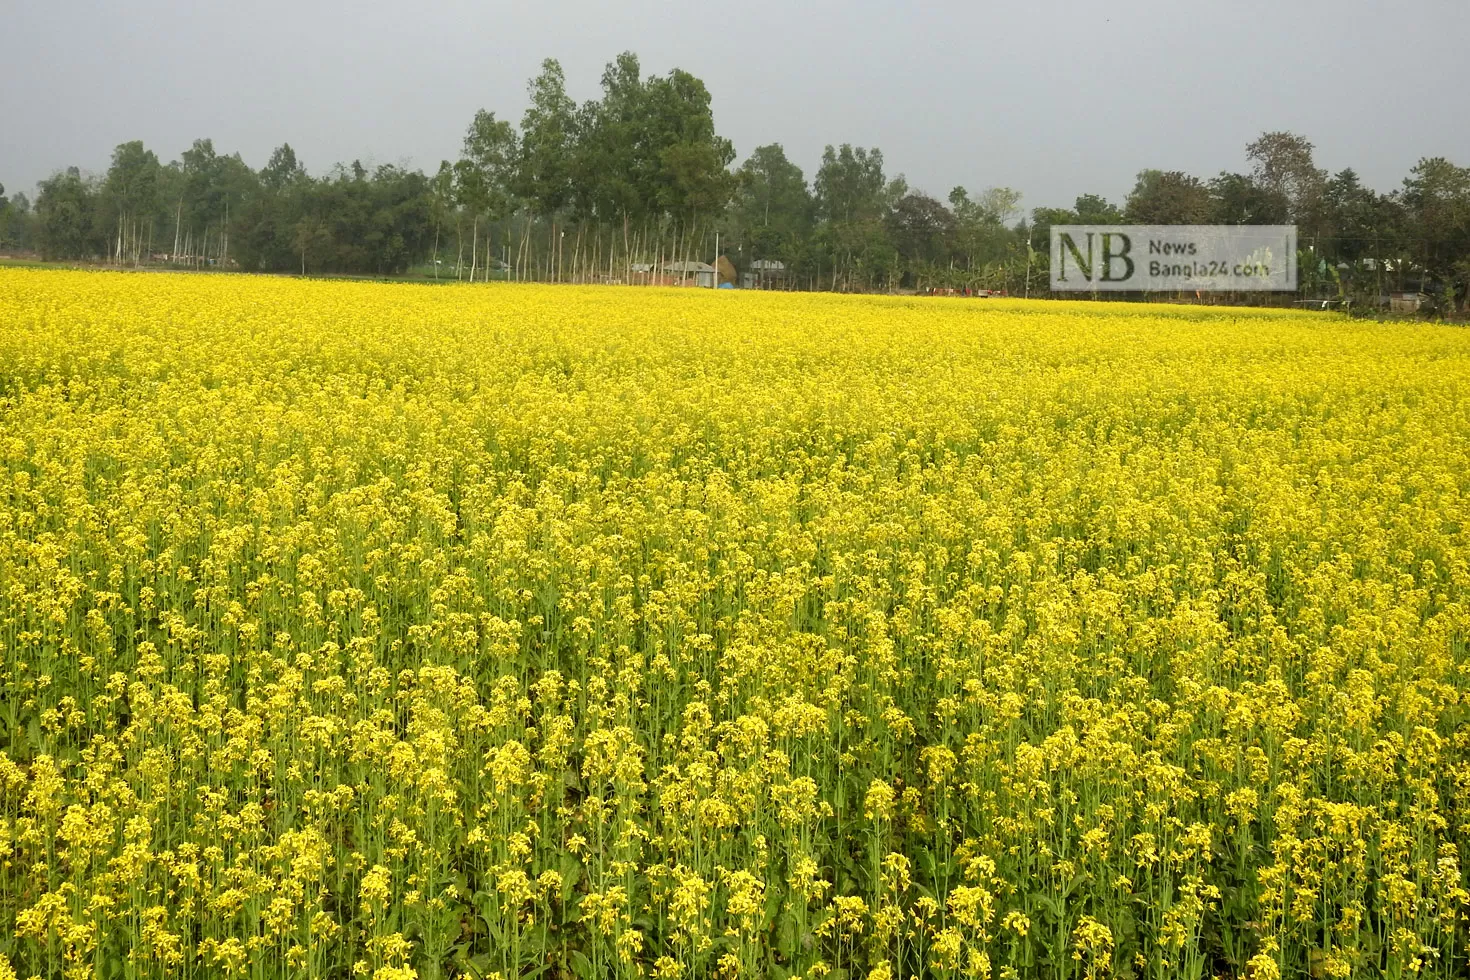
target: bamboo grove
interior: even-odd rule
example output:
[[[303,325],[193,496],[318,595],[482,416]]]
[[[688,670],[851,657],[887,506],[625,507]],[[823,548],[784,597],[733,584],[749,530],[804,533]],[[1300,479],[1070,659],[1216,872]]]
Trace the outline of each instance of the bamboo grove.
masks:
[[[504,285],[493,289],[156,274],[0,270],[0,977],[131,978],[950,978],[1459,977],[1467,973],[1470,588],[1470,333],[1440,326],[1384,326],[1327,315],[1184,307]]]

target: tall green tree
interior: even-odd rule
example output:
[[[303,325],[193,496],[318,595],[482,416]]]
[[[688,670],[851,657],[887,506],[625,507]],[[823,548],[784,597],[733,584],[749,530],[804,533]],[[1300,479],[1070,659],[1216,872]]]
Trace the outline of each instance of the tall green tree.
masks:
[[[597,220],[643,221],[656,209],[658,158],[649,133],[650,119],[646,104],[647,90],[636,54],[624,52],[606,66],[601,79],[602,97],[584,104],[577,114],[580,135],[574,165],[578,211]]]
[[[889,209],[885,218],[886,232],[910,276],[917,271],[948,261],[950,245],[954,238],[956,227],[956,216],[939,201],[921,192],[908,192]]]
[[[307,171],[296,155],[289,143],[284,143],[273,151],[266,165],[259,174],[261,182],[268,191],[278,193],[287,191],[307,181]]]
[[[18,193],[8,199],[5,195],[3,185],[0,185],[0,246],[9,249],[28,249],[33,247],[32,224],[32,211],[30,201],[24,193]]]
[[[106,231],[98,229],[96,222],[98,193],[94,182],[83,177],[78,167],[70,167],[41,182],[36,206],[37,218],[38,246],[43,257],[50,259],[79,259],[102,255],[106,250]]]
[[[1281,192],[1264,187],[1250,175],[1228,172],[1222,172],[1209,182],[1209,190],[1212,203],[1210,220],[1215,223],[1237,225],[1279,224],[1288,221],[1288,202]]]
[[[814,182],[814,194],[817,212],[824,222],[822,239],[830,253],[833,288],[844,289],[872,286],[879,281],[881,271],[891,267],[894,252],[887,238],[883,223],[894,190],[885,176],[882,151],[843,144],[837,148],[826,146]]]
[[[140,141],[131,141],[119,145],[114,151],[111,164],[102,187],[102,204],[105,211],[105,219],[112,229],[113,243],[110,251],[115,262],[139,262],[152,233],[151,220],[157,209],[157,193],[161,169],[157,156]]]
[[[507,121],[496,119],[495,114],[482,109],[476,113],[464,137],[461,156],[453,168],[455,194],[458,201],[469,213],[472,234],[470,276],[473,281],[480,265],[479,230],[482,219],[490,222],[508,220],[511,216],[520,161],[516,129]],[[492,264],[490,234],[487,224],[483,266],[488,277]],[[565,179],[570,183],[570,171]]]
[[[431,261],[434,277],[439,279],[440,267],[439,251],[441,237],[445,223],[452,221],[458,226],[456,210],[456,177],[454,165],[446,160],[441,160],[440,166],[430,184],[430,210],[434,231],[434,242],[431,253]]]
[[[1078,222],[1082,224],[1103,225],[1124,223],[1125,217],[1123,211],[1104,197],[1096,194],[1079,195],[1075,200],[1073,209],[1077,217]]]
[[[814,183],[815,201],[818,213],[825,220],[837,224],[881,218],[884,207],[885,180],[882,151],[877,148],[869,149],[843,144],[838,148],[826,145]]]
[[[592,221],[600,243],[602,223],[609,223],[608,252],[616,241],[628,262],[636,251],[643,262],[660,256],[700,254],[725,213],[737,185],[728,168],[734,157],[733,146],[716,132],[709,93],[703,82],[678,68],[663,76],[642,77],[640,63],[632,52],[624,52],[605,68],[602,79],[602,97],[583,106],[577,113],[578,137],[576,144],[572,214],[578,222]]]
[[[984,266],[1003,260],[1012,246],[1015,235],[1007,226],[1020,202],[1020,194],[1008,187],[986,188],[973,197],[963,186],[951,189],[948,199],[956,220],[954,252],[962,258],[964,270],[971,273],[977,272]],[[972,274],[966,281],[973,285],[977,285]]]
[[[522,118],[519,175],[519,191],[533,214],[550,222],[549,238],[551,243],[546,256],[546,272],[552,277],[558,277],[557,266],[559,238],[556,217],[572,200],[573,186],[572,181],[577,121],[575,104],[566,93],[564,73],[558,61],[549,58],[543,61],[540,73],[528,83],[529,104]],[[528,233],[522,237],[523,262],[530,263],[530,241]]]
[[[1424,289],[1437,293],[1445,306],[1452,306],[1470,294],[1470,168],[1459,167],[1443,157],[1421,158],[1405,180],[1402,193],[1404,205],[1419,234],[1420,241],[1419,260],[1424,271]]]
[[[282,144],[273,151],[266,164],[256,176],[257,190],[244,202],[235,237],[236,257],[243,268],[250,270],[290,271],[298,266],[302,251],[296,247],[300,223],[307,215],[317,187],[289,144]]]
[[[1208,188],[1196,177],[1177,171],[1146,170],[1139,173],[1133,190],[1130,194],[1125,209],[1129,221],[1139,224],[1198,224],[1210,221],[1213,205]]]
[[[1308,239],[1320,235],[1319,221],[1322,195],[1327,175],[1314,162],[1314,145],[1304,137],[1287,131],[1265,132],[1247,147],[1247,156],[1253,163],[1252,177],[1257,186],[1284,202],[1289,219],[1299,225],[1299,235]]]
[[[197,263],[228,264],[231,228],[242,218],[242,209],[261,184],[261,180],[237,154],[223,155],[217,153],[211,139],[198,139],[180,155],[179,162],[161,171],[159,203],[167,209],[166,218],[172,226],[173,256]]]
[[[727,169],[734,159],[733,145],[716,133],[709,92],[703,82],[684,70],[674,69],[665,76],[648,79],[645,88],[645,102],[650,119],[649,136],[657,149],[658,169],[658,201],[665,212],[692,223],[702,215],[710,218],[729,201],[736,182]]]
[[[736,191],[732,211],[732,228],[749,251],[747,259],[775,259],[789,264],[794,260],[802,244],[811,233],[814,216],[814,202],[801,168],[789,160],[781,144],[769,144],[756,148],[736,173]]]

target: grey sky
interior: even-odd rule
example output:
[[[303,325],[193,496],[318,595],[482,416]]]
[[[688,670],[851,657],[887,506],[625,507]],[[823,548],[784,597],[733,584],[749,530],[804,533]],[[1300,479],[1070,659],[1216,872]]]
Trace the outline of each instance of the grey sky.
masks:
[[[889,169],[941,198],[954,186],[1010,185],[1023,192],[1023,207],[1066,205],[1084,191],[1121,199],[1139,168],[1182,169],[1208,178],[1222,169],[1245,170],[1244,145],[1264,129],[1291,129],[1315,141],[1321,167],[1354,166],[1371,187],[1392,190],[1420,156],[1441,155],[1470,166],[1470,4],[1463,0],[1119,0],[1115,2],[811,2],[659,3],[648,0],[394,3],[303,0],[227,4],[208,0],[0,0],[0,179],[13,194],[67,164],[101,172],[115,143],[140,138],[166,161],[205,135],[258,168],[275,145],[289,141],[313,174],[341,161],[408,163],[428,170],[457,153],[463,129],[479,106],[519,122],[527,82],[545,56],[560,58],[574,99],[595,97],[603,65],[625,48],[639,53],[646,74],[681,67],[704,79],[713,94],[717,124],[743,158],[759,143],[780,142],[811,177],[825,143],[881,146]]]

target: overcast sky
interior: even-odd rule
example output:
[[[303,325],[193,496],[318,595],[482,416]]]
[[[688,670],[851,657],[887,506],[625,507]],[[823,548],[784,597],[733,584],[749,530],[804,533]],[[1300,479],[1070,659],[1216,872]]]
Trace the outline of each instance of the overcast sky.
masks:
[[[518,121],[525,105],[525,85],[544,57],[560,58],[574,99],[595,98],[603,65],[624,49],[639,53],[646,75],[680,67],[702,78],[712,92],[717,125],[743,158],[760,143],[781,142],[810,179],[825,143],[881,147],[889,170],[941,198],[954,186],[1009,185],[1023,192],[1023,206],[1068,205],[1081,192],[1123,198],[1140,168],[1181,169],[1203,177],[1246,168],[1243,146],[1263,130],[1292,129],[1315,142],[1320,167],[1353,167],[1375,189],[1392,190],[1420,156],[1441,155],[1470,166],[1470,3],[1465,0],[1123,0],[1111,3],[1029,0],[673,3],[552,0],[380,2],[160,0],[0,0],[0,183],[19,192],[67,164],[102,172],[116,143],[140,138],[167,162],[201,136],[259,168],[275,145],[289,141],[313,174],[352,158],[431,169],[457,154],[462,133],[477,107]]]

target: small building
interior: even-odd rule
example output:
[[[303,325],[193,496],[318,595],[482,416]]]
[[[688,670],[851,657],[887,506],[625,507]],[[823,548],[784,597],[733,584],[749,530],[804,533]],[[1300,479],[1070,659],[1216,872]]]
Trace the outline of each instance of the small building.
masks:
[[[1415,291],[1413,292],[1393,292],[1389,294],[1388,305],[1391,312],[1396,313],[1417,313],[1428,298],[1422,293]]]
[[[716,271],[713,265],[696,261],[666,262],[663,267],[663,271],[675,280],[675,284],[692,285],[705,288],[714,288]]]
[[[639,262],[628,265],[628,282],[635,285],[668,285],[672,283],[669,277],[659,271],[660,267],[653,263]]]
[[[758,259],[751,262],[741,277],[741,287],[749,289],[760,289],[781,288],[784,284],[787,274],[785,264],[776,260]]]

